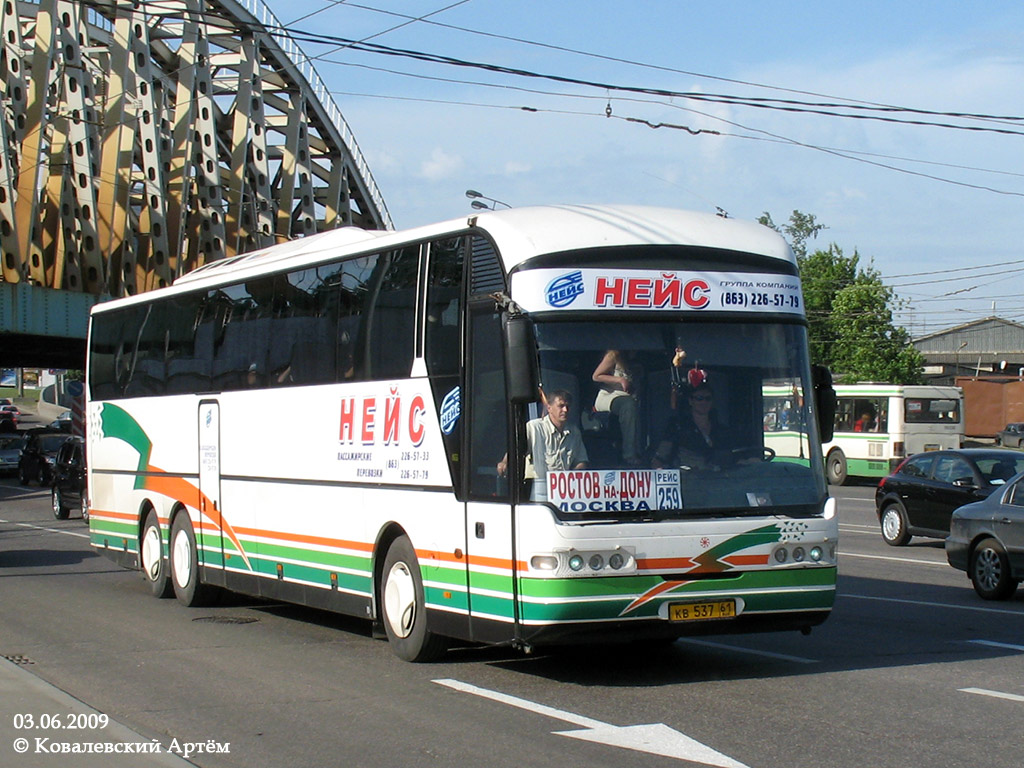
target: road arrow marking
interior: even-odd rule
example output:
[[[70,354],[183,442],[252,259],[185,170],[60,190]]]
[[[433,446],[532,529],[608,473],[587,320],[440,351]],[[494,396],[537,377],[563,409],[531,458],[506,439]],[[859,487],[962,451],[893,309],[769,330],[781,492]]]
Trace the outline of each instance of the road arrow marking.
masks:
[[[582,730],[552,732],[557,735],[699,763],[722,768],[749,768],[743,764],[661,723],[630,726],[616,726],[576,714],[451,679],[439,679],[432,682],[458,691],[485,698],[580,726]]]

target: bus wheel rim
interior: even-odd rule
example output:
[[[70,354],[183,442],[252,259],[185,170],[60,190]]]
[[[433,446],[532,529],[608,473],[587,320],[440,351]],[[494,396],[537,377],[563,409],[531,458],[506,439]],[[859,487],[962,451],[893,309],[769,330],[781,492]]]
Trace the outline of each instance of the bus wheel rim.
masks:
[[[416,611],[416,592],[413,577],[407,565],[403,561],[394,564],[387,578],[384,597],[386,618],[392,631],[397,637],[404,638],[409,636],[415,623]]]
[[[173,551],[175,580],[179,587],[185,588],[190,581],[192,564],[191,546],[187,535],[185,531],[179,531],[174,541]]]
[[[154,580],[159,576],[161,555],[160,536],[158,531],[155,527],[151,527],[146,530],[143,541],[142,553],[143,567],[146,574],[150,580]]]

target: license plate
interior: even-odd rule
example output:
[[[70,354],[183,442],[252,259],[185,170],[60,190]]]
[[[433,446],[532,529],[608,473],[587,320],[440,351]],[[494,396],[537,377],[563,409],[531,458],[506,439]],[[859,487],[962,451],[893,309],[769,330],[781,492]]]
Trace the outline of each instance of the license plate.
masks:
[[[694,621],[736,617],[736,603],[734,599],[713,601],[686,603],[676,603],[668,605],[668,612],[669,620],[675,622]]]

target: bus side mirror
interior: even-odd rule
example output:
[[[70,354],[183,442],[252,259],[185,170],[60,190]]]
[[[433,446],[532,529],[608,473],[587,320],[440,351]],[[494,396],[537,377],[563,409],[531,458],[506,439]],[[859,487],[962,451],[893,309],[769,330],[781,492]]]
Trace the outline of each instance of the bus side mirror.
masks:
[[[836,395],[832,385],[832,377],[830,371],[825,366],[815,365],[812,368],[812,377],[820,438],[823,443],[831,441],[833,436],[835,416],[837,404]]]
[[[504,328],[505,340],[505,360],[507,375],[507,394],[512,403],[529,403],[537,400],[540,382],[535,333],[532,321],[525,315],[506,316]]]

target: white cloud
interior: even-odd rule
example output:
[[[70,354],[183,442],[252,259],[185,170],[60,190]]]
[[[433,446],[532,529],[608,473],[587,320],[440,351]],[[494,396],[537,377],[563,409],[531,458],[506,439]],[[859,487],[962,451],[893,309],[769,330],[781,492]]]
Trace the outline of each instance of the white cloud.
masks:
[[[526,163],[515,161],[508,161],[505,166],[505,173],[510,176],[525,174],[531,172],[533,168],[532,165]]]
[[[420,169],[420,176],[431,181],[436,181],[450,177],[461,171],[464,166],[464,162],[462,158],[456,155],[452,155],[439,148],[435,148],[432,152],[430,159],[422,163]]]

